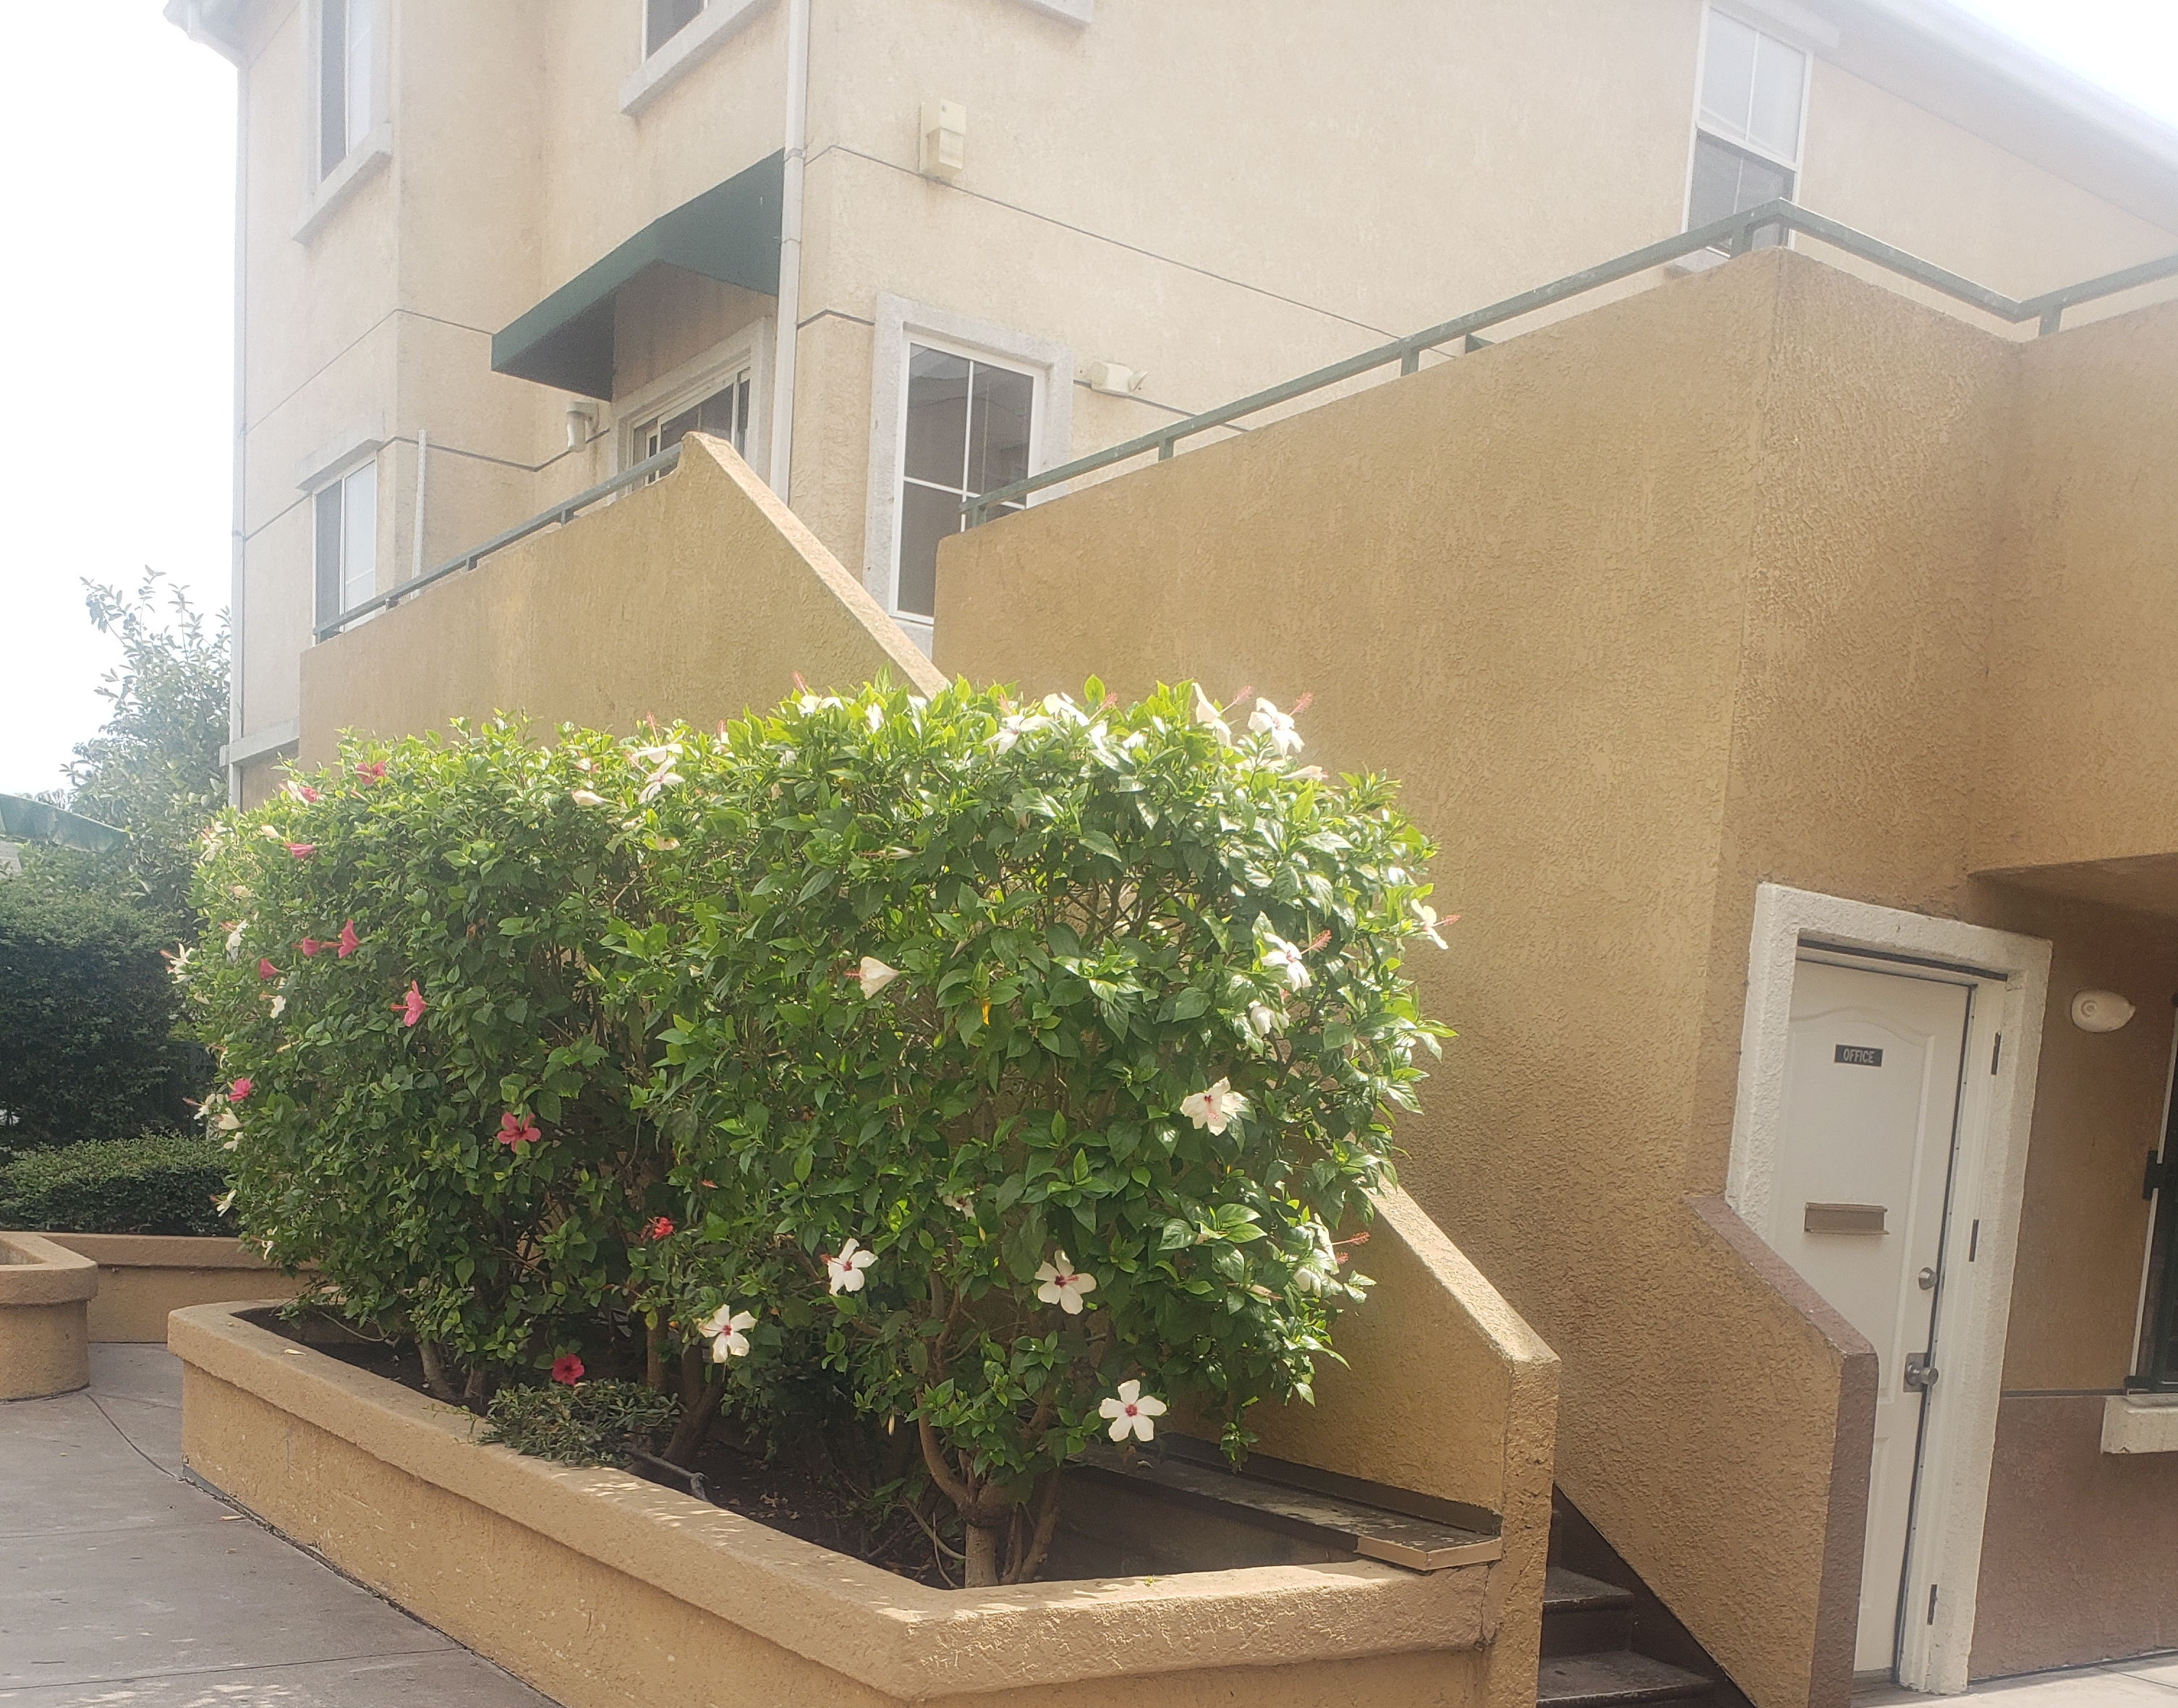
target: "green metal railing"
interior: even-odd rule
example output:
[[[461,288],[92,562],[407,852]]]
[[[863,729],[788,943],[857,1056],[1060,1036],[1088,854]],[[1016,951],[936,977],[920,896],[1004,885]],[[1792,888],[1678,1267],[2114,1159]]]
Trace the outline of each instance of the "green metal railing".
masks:
[[[2016,300],[1789,201],[1774,200],[1653,244],[1112,446],[969,499],[963,505],[971,526],[982,523],[993,507],[1022,501],[1037,492],[1153,452],[1160,460],[1169,458],[1180,441],[1396,363],[1402,375],[1416,372],[1424,352],[1458,342],[1472,350],[1484,331],[1682,258],[1714,249],[1743,255],[1765,231],[1799,233],[2012,325],[2038,320],[2044,335],[2060,329],[2064,311],[2071,307],[2178,274],[2176,254],[2026,299]]]
[[[647,459],[489,539],[472,549],[315,626],[315,638],[322,642],[375,611],[391,607],[450,575],[474,567],[482,559],[549,528],[564,524],[588,507],[627,489],[668,473],[677,465],[682,448],[677,441]]]

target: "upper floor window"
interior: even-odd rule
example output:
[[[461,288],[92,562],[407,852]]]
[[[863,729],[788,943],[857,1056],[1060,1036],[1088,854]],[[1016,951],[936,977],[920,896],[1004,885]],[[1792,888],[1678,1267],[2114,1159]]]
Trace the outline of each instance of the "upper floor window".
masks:
[[[1792,200],[1796,194],[1801,164],[1810,59],[1803,51],[1713,8],[1707,11],[1688,212],[1688,228],[1697,227],[1772,200]],[[1757,242],[1778,240],[1772,233]]]
[[[966,528],[965,501],[1026,478],[1031,470],[1037,380],[1032,374],[970,355],[920,342],[909,343],[892,610],[928,620],[934,616],[937,556],[941,539]],[[1018,502],[996,507],[999,514],[1025,507]]]
[[[319,39],[319,174],[321,178],[333,172],[369,135],[373,125],[372,87],[377,9],[382,0],[321,0]]]
[[[374,456],[338,479],[329,480],[315,493],[315,561],[317,621],[321,627],[370,599],[375,592],[375,529],[377,517],[377,465]]]
[[[644,56],[654,54],[697,18],[704,10],[705,0],[645,0]]]

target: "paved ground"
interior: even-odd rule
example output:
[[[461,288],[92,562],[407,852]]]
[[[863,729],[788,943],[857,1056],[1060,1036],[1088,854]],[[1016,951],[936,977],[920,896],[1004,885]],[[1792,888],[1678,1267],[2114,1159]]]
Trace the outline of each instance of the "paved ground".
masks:
[[[2166,1655],[2152,1660],[2076,1668],[1980,1683],[1965,1693],[1967,1699],[1986,1702],[1989,1708],[2178,1708],[2178,1656]],[[1902,1708],[1902,1705],[1918,1705],[1923,1708],[1960,1698],[1936,1698],[1894,1689],[1856,1694],[1852,1708]]]
[[[553,1708],[547,1698],[331,1570],[182,1478],[179,1363],[160,1346],[96,1346],[90,1388],[57,1399],[0,1404],[0,1703],[13,1708]]]

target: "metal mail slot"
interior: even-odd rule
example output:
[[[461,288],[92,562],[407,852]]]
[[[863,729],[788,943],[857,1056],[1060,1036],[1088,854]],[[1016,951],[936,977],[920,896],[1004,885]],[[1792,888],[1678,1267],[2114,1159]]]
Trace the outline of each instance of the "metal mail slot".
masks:
[[[1804,1206],[1804,1232],[1816,1233],[1883,1235],[1885,1232],[1886,1206],[1809,1202]]]

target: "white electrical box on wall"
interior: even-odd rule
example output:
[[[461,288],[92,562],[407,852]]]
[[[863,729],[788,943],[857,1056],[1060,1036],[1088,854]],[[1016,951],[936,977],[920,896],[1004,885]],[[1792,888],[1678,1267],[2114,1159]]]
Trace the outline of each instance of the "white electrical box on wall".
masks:
[[[933,99],[922,103],[918,169],[922,175],[949,182],[957,180],[965,171],[966,106],[954,101]]]

